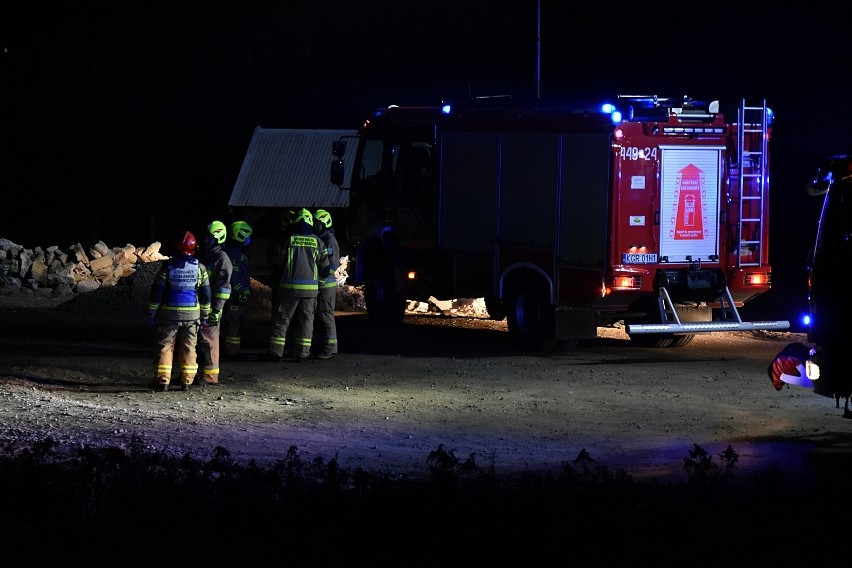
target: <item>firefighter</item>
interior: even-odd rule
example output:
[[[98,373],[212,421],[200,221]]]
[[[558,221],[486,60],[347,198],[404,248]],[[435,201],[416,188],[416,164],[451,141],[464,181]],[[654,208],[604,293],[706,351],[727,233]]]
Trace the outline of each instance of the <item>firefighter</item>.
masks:
[[[227,237],[227,228],[223,222],[216,220],[209,224],[206,229],[205,239],[202,244],[202,253],[201,262],[206,267],[212,294],[211,309],[207,326],[202,326],[199,332],[198,353],[202,370],[201,377],[197,384],[201,386],[218,384],[220,371],[220,330],[219,323],[222,312],[231,293],[231,281],[233,270],[232,262],[222,246]]]
[[[223,346],[223,355],[225,359],[238,360],[246,359],[242,352],[241,337],[245,322],[248,303],[252,294],[248,252],[251,242],[252,228],[247,222],[240,220],[234,222],[230,225],[224,249],[232,262],[231,293],[224,309],[221,334]]]
[[[178,359],[181,391],[185,391],[193,382],[198,370],[196,351],[199,327],[206,324],[211,306],[211,290],[206,268],[194,255],[197,245],[196,237],[189,231],[181,231],[174,244],[175,255],[163,262],[153,282],[148,301],[147,316],[156,329],[155,333],[158,355],[155,377],[150,386],[154,391],[167,391],[170,384],[174,358]]]
[[[281,213],[279,220],[279,224],[280,230],[277,236],[270,241],[267,251],[267,262],[270,269],[271,305],[271,316],[273,317],[277,310],[278,292],[278,284],[282,276],[283,265],[278,254],[280,249],[285,248],[289,241],[290,231],[296,218],[296,210],[287,210]]]
[[[319,289],[318,264],[326,260],[325,248],[313,230],[313,216],[309,210],[303,208],[298,211],[286,246],[279,249],[275,260],[283,266],[278,293],[279,300],[272,321],[272,329],[266,358],[270,361],[282,361],[288,336],[288,329],[293,325],[292,345],[286,346],[297,362],[309,356],[313,331],[314,317]]]
[[[314,321],[314,331],[312,342],[313,358],[324,360],[333,358],[338,353],[338,343],[336,331],[335,309],[337,290],[337,283],[336,272],[340,265],[340,254],[339,245],[332,228],[332,219],[330,213],[323,209],[318,209],[314,216],[314,230],[325,248],[326,260],[319,266],[319,291]]]

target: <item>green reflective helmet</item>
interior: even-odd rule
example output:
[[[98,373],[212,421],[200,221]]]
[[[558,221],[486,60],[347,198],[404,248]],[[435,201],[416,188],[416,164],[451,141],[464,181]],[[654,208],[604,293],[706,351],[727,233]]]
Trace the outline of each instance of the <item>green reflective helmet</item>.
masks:
[[[304,221],[305,222],[312,227],[313,225],[313,216],[308,209],[303,208],[298,211],[294,222]]]
[[[226,240],[227,234],[227,230],[225,225],[223,222],[216,220],[211,223],[207,228],[209,232],[218,244],[222,244]]]
[[[240,243],[248,244],[253,231],[250,225],[244,221],[237,221],[231,224],[230,229],[231,238]]]
[[[323,209],[318,209],[316,212],[314,217],[316,221],[320,222],[326,228],[331,228],[332,224],[332,220],[331,216],[329,212]]]

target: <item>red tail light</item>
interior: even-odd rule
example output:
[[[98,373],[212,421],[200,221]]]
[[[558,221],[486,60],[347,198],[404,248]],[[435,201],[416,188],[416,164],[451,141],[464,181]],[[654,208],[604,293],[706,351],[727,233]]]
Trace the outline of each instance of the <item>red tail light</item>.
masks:
[[[744,273],[744,285],[749,286],[764,286],[770,284],[770,279],[768,274],[764,273]]]

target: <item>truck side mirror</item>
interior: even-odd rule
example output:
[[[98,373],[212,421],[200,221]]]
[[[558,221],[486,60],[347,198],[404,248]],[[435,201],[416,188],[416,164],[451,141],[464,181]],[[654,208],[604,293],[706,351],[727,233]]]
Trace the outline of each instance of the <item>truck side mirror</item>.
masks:
[[[344,186],[345,164],[343,157],[346,153],[347,143],[345,140],[337,140],[332,142],[332,153],[335,158],[331,164],[330,177],[331,183],[340,187]]]
[[[347,141],[343,140],[332,141],[332,154],[336,157],[341,158],[345,155],[347,146]]]
[[[344,186],[344,179],[345,165],[344,160],[338,158],[332,161],[331,166],[330,175],[331,183],[338,186]]]

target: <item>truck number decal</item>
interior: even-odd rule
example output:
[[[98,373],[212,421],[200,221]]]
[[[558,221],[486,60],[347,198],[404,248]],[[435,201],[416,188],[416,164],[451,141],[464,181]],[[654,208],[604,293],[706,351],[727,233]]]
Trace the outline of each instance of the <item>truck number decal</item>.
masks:
[[[633,161],[645,160],[644,161],[656,160],[657,156],[657,148],[645,147],[643,150],[638,147],[628,146],[620,148],[620,157],[622,160]]]

